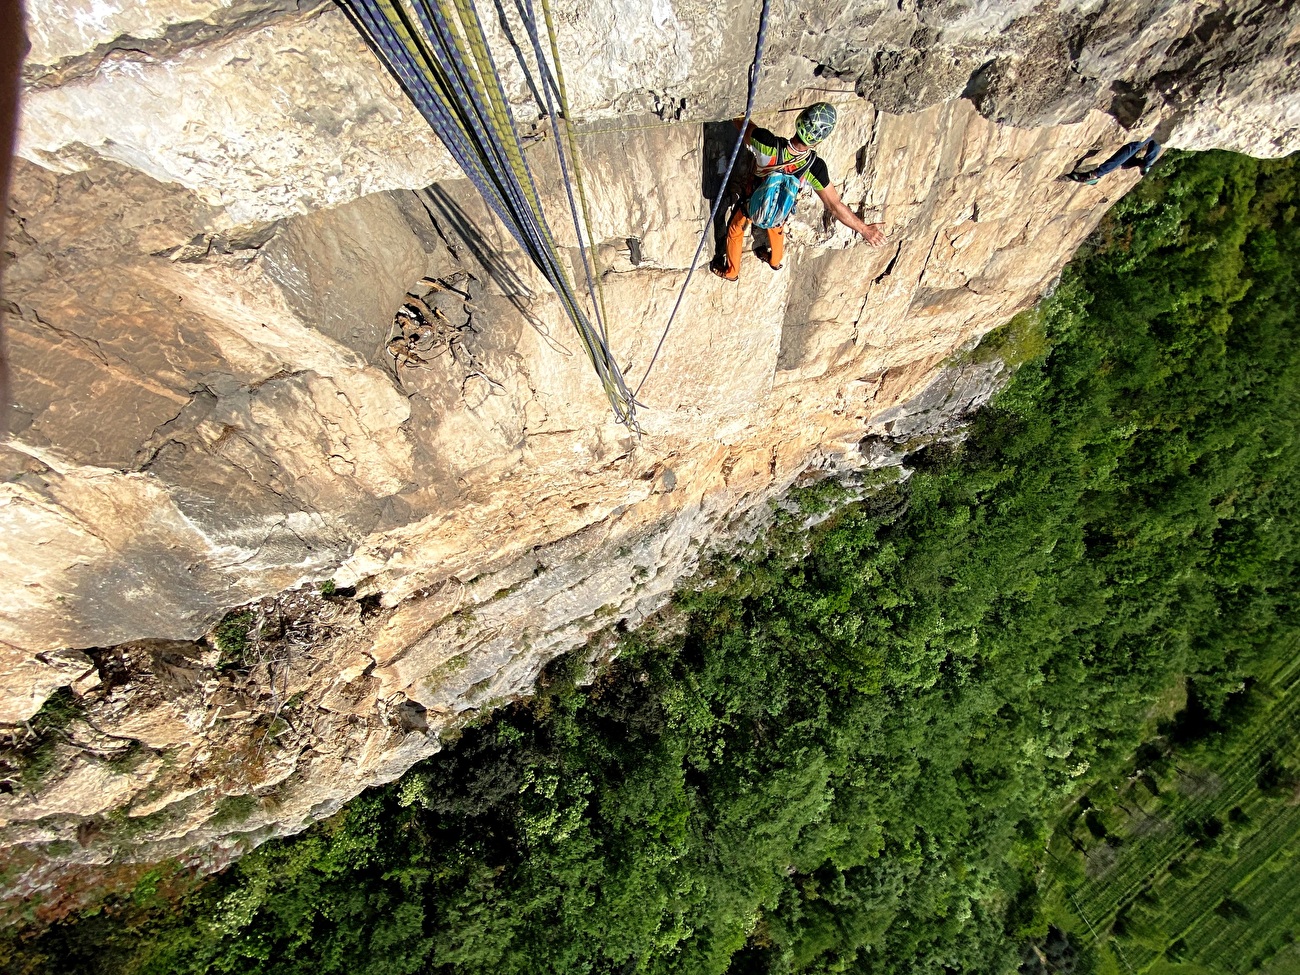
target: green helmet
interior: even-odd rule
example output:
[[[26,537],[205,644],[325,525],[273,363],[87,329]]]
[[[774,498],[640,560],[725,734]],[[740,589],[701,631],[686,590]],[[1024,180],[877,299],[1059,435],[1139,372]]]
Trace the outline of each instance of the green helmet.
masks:
[[[811,146],[821,142],[831,134],[837,122],[837,111],[830,103],[820,102],[806,108],[798,116],[795,128],[798,139],[805,144]]]

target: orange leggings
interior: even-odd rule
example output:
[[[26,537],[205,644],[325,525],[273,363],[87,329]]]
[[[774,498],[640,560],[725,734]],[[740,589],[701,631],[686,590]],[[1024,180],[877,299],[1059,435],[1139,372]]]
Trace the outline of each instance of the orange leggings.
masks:
[[[747,216],[742,202],[735,210],[729,222],[726,235],[727,277],[733,281],[738,277],[745,230],[751,221]],[[774,268],[782,264],[784,253],[784,227],[776,227],[767,230],[770,249],[770,263]]]

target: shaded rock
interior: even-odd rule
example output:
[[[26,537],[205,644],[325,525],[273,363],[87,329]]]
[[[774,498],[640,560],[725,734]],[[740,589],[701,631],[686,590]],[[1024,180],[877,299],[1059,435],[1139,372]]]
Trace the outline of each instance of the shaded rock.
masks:
[[[976,410],[985,405],[1009,378],[1007,369],[999,359],[986,362],[972,362],[945,369],[919,394],[906,402],[885,410],[874,416],[865,428],[868,436],[891,440],[899,444],[905,444],[917,438],[954,433],[965,425]]]

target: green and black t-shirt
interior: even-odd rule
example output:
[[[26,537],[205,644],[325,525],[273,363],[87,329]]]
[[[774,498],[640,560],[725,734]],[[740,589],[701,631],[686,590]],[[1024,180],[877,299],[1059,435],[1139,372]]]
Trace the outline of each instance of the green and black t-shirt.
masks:
[[[763,128],[755,128],[750,137],[748,145],[756,160],[759,169],[799,161],[807,157],[790,150],[790,140],[777,136],[770,131]],[[810,149],[815,158],[811,166],[802,178],[815,190],[822,190],[831,186],[827,164]]]

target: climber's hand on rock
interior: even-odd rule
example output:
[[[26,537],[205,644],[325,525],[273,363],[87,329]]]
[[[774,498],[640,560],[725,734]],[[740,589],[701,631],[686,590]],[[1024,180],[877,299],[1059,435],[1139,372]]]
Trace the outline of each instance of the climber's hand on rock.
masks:
[[[878,246],[884,243],[885,236],[881,229],[882,224],[867,224],[845,205],[834,186],[814,190],[822,200],[830,214],[839,222],[860,235],[872,246]]]
[[[882,228],[883,224],[868,224],[859,232],[870,246],[879,246],[885,243],[886,238]]]

